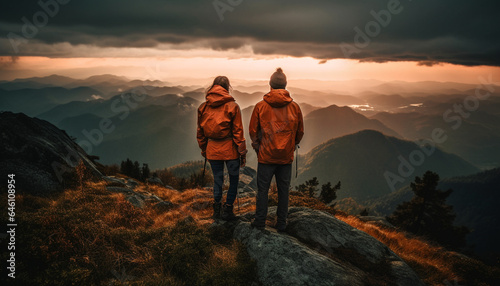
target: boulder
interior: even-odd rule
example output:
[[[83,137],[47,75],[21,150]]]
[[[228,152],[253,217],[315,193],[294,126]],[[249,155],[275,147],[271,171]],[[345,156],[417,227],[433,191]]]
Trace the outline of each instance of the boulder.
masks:
[[[245,175],[254,178],[256,178],[257,172],[256,170],[248,166],[244,166],[246,167],[240,168],[240,175]]]
[[[159,202],[153,205],[152,208],[158,212],[166,212],[170,210],[175,207],[175,204],[171,203],[173,202],[165,201],[161,201],[163,202]]]
[[[149,194],[148,192],[148,195],[147,200],[151,202],[162,202],[163,200],[157,196],[153,194]]]
[[[148,178],[147,181],[148,184],[157,185],[164,187],[165,186],[164,184],[159,177],[150,177],[152,178]]]
[[[242,189],[246,187],[254,181],[254,178],[246,175],[240,174],[238,185],[238,189]],[[256,182],[255,185],[256,187]]]
[[[168,203],[170,202],[165,202],[157,196],[147,192],[137,192],[127,187],[123,187],[107,186],[106,189],[111,192],[124,194],[127,201],[136,207],[140,208],[144,208],[148,204],[154,204],[154,206],[163,203]],[[165,205],[162,206],[165,207]]]
[[[264,285],[287,285],[291,286],[296,285],[347,285],[351,286],[364,285],[361,279],[362,273],[355,269],[351,269],[333,260],[318,253],[301,243],[296,239],[290,236],[279,234],[273,231],[262,231],[252,228],[248,222],[241,222],[235,228],[234,233],[234,237],[245,245],[249,254],[256,262],[259,281]]]
[[[238,192],[240,197],[249,197],[247,196],[253,197],[256,195],[257,187],[256,170],[253,169],[247,166],[246,166],[240,169],[240,176],[238,186]]]
[[[412,285],[423,286],[425,285],[416,274],[404,261],[400,260],[390,262],[391,273],[394,278],[394,281],[396,285],[404,286],[408,285]]]
[[[267,228],[263,231],[251,228],[248,220],[252,217],[252,213],[241,214],[242,220],[235,225],[227,224],[229,228],[234,228],[233,236],[246,246],[251,257],[256,260],[260,282],[265,285],[403,285],[425,285],[411,268],[407,264],[385,245],[373,237],[341,221],[328,213],[303,207],[291,207],[289,211],[288,224],[285,234],[280,234],[271,229]],[[275,220],[276,207],[269,207],[268,220]]]
[[[22,113],[0,112],[0,174],[16,174],[16,189],[22,193],[42,195],[63,190],[65,186],[71,184],[76,177],[75,167],[82,161],[85,167],[87,177],[98,179],[103,178],[101,174],[82,148],[76,143],[63,131],[46,121],[29,117]]]
[[[128,180],[127,178],[127,184],[126,182],[127,186],[128,186],[132,188],[134,188],[140,185],[139,182],[138,182],[134,179],[129,178]]]
[[[323,250],[333,254],[337,248],[349,249],[353,250],[365,258],[372,263],[379,263],[388,257],[395,258],[395,254],[385,245],[363,231],[356,229],[344,222],[337,219],[332,215],[324,212],[302,207],[294,207],[289,209],[287,232],[295,237],[312,245],[318,246]]]
[[[127,187],[127,183],[125,179],[117,177],[111,176],[103,176],[103,178],[107,183],[109,185],[121,187]]]
[[[146,204],[143,197],[139,196],[138,194],[134,194],[134,195],[129,196],[126,198],[128,202],[129,202],[134,206],[138,208],[144,208]]]

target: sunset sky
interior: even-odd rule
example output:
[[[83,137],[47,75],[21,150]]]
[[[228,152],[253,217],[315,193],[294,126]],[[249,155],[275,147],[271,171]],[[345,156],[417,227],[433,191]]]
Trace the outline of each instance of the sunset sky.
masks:
[[[428,0],[410,1],[383,0],[371,1],[266,1],[262,0],[178,1],[95,1],[41,0],[42,6],[36,1],[4,1],[0,10],[0,79],[7,80],[26,77],[59,74],[79,78],[108,73],[135,78],[171,81],[182,78],[206,79],[222,73],[232,78],[252,80],[267,78],[276,67],[281,66],[290,78],[341,81],[355,79],[364,79],[418,81],[429,80],[477,83],[477,77],[489,74],[500,74],[500,32],[497,26],[499,1],[436,1]]]

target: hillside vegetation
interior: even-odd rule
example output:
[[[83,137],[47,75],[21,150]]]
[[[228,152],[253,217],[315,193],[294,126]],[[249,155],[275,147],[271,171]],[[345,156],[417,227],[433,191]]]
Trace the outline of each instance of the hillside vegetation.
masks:
[[[24,210],[18,218],[23,235],[19,237],[19,248],[29,250],[20,252],[17,281],[32,285],[122,285],[127,282],[131,285],[247,285],[256,280],[255,265],[242,245],[231,238],[231,234],[210,231],[211,191],[194,189],[181,192],[156,186],[140,185],[136,191],[144,190],[154,194],[166,201],[172,202],[174,207],[170,210],[162,212],[147,206],[143,209],[132,206],[122,195],[106,191],[107,182],[86,183],[83,189],[68,189],[60,194],[45,198],[28,195],[18,197],[19,208]],[[446,285],[447,281],[486,286],[499,273],[497,269],[486,266],[480,262],[431,244],[419,238],[375,224],[363,222],[357,218],[337,211],[313,198],[307,197],[297,192],[291,192],[290,206],[304,206],[332,213],[338,218],[359,229],[366,232],[388,246],[414,269],[424,281],[432,285]],[[236,212],[241,214],[254,210],[254,198],[242,198]],[[277,195],[273,188],[270,199],[270,205],[276,205]]]

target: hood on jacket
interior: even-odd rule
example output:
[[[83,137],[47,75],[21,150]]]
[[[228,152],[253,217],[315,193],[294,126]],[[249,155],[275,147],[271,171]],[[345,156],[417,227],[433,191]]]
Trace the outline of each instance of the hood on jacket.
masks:
[[[226,89],[221,86],[217,85],[214,85],[208,92],[206,96],[206,100],[208,105],[212,107],[217,107],[231,101],[235,101],[235,100],[229,93]]]
[[[288,91],[284,89],[272,89],[268,94],[264,95],[264,101],[265,101],[273,107],[282,107],[288,104],[293,101]]]

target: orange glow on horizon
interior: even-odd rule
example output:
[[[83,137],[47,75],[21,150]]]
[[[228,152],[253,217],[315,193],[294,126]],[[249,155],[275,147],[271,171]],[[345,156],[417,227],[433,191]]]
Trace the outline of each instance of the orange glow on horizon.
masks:
[[[109,73],[134,79],[145,79],[171,81],[177,79],[204,79],[223,74],[235,79],[246,80],[266,80],[276,67],[282,67],[290,80],[297,79],[313,79],[325,81],[342,81],[360,79],[370,79],[384,81],[430,81],[472,83],[478,83],[478,76],[485,76],[489,74],[500,74],[500,67],[480,66],[471,67],[448,64],[442,64],[431,66],[420,66],[415,62],[389,62],[385,63],[361,62],[356,60],[340,59],[330,60],[320,65],[319,60],[308,57],[301,58],[268,56],[263,58],[186,57],[129,57],[59,58],[37,57],[19,57],[12,63],[10,57],[0,57],[3,71],[0,75],[2,80],[11,80],[15,78],[25,78],[35,76],[44,76],[55,74],[77,78],[84,78],[94,75]]]

